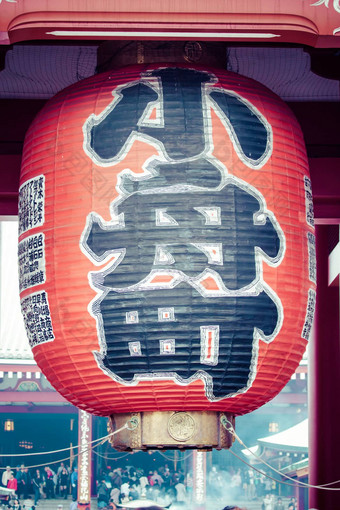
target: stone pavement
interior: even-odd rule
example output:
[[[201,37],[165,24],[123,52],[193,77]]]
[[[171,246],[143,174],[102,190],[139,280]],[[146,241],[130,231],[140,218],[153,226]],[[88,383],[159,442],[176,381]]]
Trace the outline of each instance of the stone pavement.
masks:
[[[243,500],[237,500],[237,504],[240,508],[248,510],[262,510],[262,503],[263,499],[262,499],[251,500],[253,501]],[[235,501],[228,501],[227,496],[224,501],[214,502],[211,501],[207,502],[206,510],[222,510],[225,506],[235,504]],[[285,509],[288,507],[289,498],[282,497],[283,504]]]
[[[67,500],[57,498],[55,499],[48,499],[40,500],[36,510],[58,510],[58,505],[62,505],[62,510],[70,510],[70,506],[73,500],[69,496]],[[236,502],[242,509],[251,510],[262,510],[262,499],[250,501],[244,500]],[[207,501],[206,506],[206,510],[222,510],[225,506],[229,504],[233,504],[235,502],[229,502],[226,496],[225,501]],[[91,505],[91,510],[98,510],[97,505],[97,500],[92,498]],[[283,500],[284,508],[287,508],[289,500],[288,498],[282,498]],[[25,503],[21,499],[21,504]],[[188,504],[188,510],[190,507]]]
[[[36,510],[58,510],[58,506],[62,504],[62,510],[70,510],[70,506],[72,502],[70,495],[66,500],[62,498],[44,499],[40,499],[37,506],[36,505]],[[25,504],[25,509],[29,509],[34,502],[34,500],[21,500],[20,503],[21,505]],[[97,500],[96,498],[91,501],[91,510],[98,510],[97,505]]]

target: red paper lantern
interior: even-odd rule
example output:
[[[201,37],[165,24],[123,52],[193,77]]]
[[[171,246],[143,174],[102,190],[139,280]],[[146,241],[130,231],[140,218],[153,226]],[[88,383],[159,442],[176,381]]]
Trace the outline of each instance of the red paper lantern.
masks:
[[[19,247],[21,302],[29,339],[37,363],[56,389],[73,404],[98,416],[133,411],[199,410],[224,411],[239,415],[254,410],[275,396],[288,381],[305,351],[315,304],[315,253],[311,188],[303,139],[298,124],[284,102],[257,82],[232,73],[195,66],[145,65],[124,68],[91,77],[64,90],[45,105],[27,134],[23,156],[19,204]]]

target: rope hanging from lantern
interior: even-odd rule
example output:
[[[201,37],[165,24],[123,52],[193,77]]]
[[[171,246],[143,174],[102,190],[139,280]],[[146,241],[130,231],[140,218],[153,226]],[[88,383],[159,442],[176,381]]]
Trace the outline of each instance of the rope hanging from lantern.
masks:
[[[107,455],[103,455],[98,452],[97,452],[93,450],[93,453],[97,456],[104,459],[109,460],[119,460],[124,458],[132,453],[134,452],[128,452],[124,454],[118,454],[120,455],[116,457]]]
[[[259,461],[275,472],[279,475],[288,479],[292,481],[293,483],[286,482],[272,477],[266,473],[256,468],[245,461],[229,448],[229,452],[236,457],[242,462],[252,469],[256,471],[266,477],[280,484],[292,486],[298,485],[307,488],[313,488],[327,490],[339,491],[340,488],[330,487],[328,486],[340,483],[340,480],[338,480],[324,484],[316,485],[309,484],[293,478],[278,470],[274,467],[258,456],[248,447],[245,444],[237,434],[232,424],[225,415],[222,415],[220,420],[223,427],[230,433],[234,436],[237,441]]]
[[[172,462],[174,462],[175,459],[171,457],[167,456],[167,455],[160,451],[156,450],[156,452],[160,454],[163,457],[168,460]],[[184,456],[180,459],[177,460],[183,461],[191,457],[192,455],[192,451],[190,451]]]

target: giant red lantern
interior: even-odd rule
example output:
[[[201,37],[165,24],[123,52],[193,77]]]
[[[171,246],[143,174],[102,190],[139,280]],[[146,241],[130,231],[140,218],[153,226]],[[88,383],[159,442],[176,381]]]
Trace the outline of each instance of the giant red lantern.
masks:
[[[98,75],[69,87],[50,100],[30,128],[25,141],[19,199],[20,231],[19,246],[21,302],[29,339],[37,363],[56,389],[74,405],[101,416],[132,411],[222,411],[238,415],[252,411],[274,397],[289,380],[306,348],[315,303],[315,259],[311,189],[304,144],[298,124],[285,104],[261,84],[232,73],[198,67],[147,65],[129,67]]]

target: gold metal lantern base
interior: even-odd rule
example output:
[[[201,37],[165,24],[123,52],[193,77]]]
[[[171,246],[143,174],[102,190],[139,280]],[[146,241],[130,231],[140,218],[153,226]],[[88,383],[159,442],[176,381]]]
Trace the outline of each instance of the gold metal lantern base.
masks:
[[[110,437],[111,445],[118,451],[184,449],[196,449],[208,451],[215,449],[227,449],[231,447],[233,442],[233,434],[225,428],[226,419],[235,427],[235,417],[229,413],[192,411],[181,412],[160,412],[149,412],[114,414],[109,417],[108,428],[109,433],[118,432]]]

